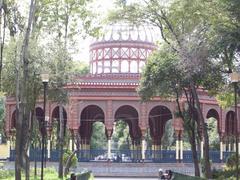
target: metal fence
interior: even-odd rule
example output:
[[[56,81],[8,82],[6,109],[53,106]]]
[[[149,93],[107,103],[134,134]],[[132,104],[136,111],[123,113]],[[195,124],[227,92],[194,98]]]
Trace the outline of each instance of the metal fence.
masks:
[[[78,161],[83,162],[87,162],[92,161],[96,162],[107,161],[109,160],[113,162],[141,162],[142,160],[142,154],[141,150],[112,150],[110,160],[108,157],[107,151],[106,149],[103,149],[99,150],[81,150],[77,153]],[[166,163],[176,163],[176,152],[173,150],[159,150],[155,151],[151,150],[147,150],[146,152],[145,150],[145,162]],[[41,149],[31,149],[29,152],[30,161],[41,161]],[[220,152],[218,151],[211,151],[209,152],[210,158],[210,160],[214,163],[220,163]],[[193,161],[192,151],[183,151],[183,157],[182,162],[187,163],[192,163]],[[59,158],[59,151],[57,150],[51,150],[50,153],[50,158],[45,158],[49,161],[53,162],[57,162]],[[234,152],[224,152],[223,155],[223,162],[226,162],[227,160]],[[11,150],[10,152],[10,156],[9,160],[14,162],[15,158],[15,150]],[[200,161],[200,153],[198,153],[198,158]],[[47,156],[47,150],[45,153],[46,153]]]

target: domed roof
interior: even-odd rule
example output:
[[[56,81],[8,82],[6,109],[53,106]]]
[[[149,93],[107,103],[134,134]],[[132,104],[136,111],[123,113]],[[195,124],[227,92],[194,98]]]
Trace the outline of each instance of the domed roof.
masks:
[[[145,65],[147,59],[151,52],[156,49],[156,45],[153,42],[154,39],[153,34],[153,29],[147,26],[136,26],[124,24],[113,24],[105,27],[103,31],[104,35],[100,38],[90,45],[90,71],[92,74],[123,73],[140,73]]]
[[[153,28],[150,27],[152,26],[144,26],[142,25],[138,26],[134,25],[130,25],[122,23],[123,24],[118,24],[110,25],[106,26],[103,30],[103,36],[96,41],[117,41],[121,40],[126,41],[136,41],[153,42],[153,36],[154,32]]]

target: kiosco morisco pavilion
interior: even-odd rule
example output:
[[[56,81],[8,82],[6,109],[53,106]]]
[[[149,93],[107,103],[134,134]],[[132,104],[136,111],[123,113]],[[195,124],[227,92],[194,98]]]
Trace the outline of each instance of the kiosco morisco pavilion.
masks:
[[[67,127],[71,133],[71,137],[69,149],[73,150],[77,148],[76,142],[79,141],[79,150],[86,152],[80,155],[78,159],[90,160],[94,158],[90,149],[90,143],[93,124],[98,121],[104,124],[108,141],[108,145],[105,150],[109,158],[112,151],[111,142],[111,138],[114,128],[115,122],[121,119],[128,124],[131,141],[131,152],[129,156],[139,159],[164,161],[164,157],[173,162],[187,161],[191,154],[183,148],[183,144],[182,135],[184,131],[182,121],[173,116],[177,109],[175,100],[164,100],[160,97],[156,97],[147,102],[142,102],[136,90],[138,88],[142,69],[145,65],[148,57],[155,48],[154,39],[147,28],[133,28],[122,26],[116,26],[109,31],[102,39],[99,39],[90,45],[90,74],[83,76],[74,76],[71,82],[65,85],[68,92],[68,104],[64,105],[64,117]],[[206,121],[211,117],[217,121],[217,129],[219,136],[219,151],[214,154],[210,155],[213,161],[219,162],[224,160],[226,151],[235,151],[234,142],[230,139],[234,132],[234,109],[230,108],[226,110],[221,108],[214,97],[210,97],[206,91],[202,90],[198,90],[202,111]],[[14,150],[14,143],[10,141],[14,135],[15,121],[15,101],[14,97],[8,97],[6,101],[6,119],[5,130],[8,138],[9,150]],[[165,125],[170,120],[174,131],[176,142],[176,148],[168,153],[160,155],[162,137],[165,131]],[[59,118],[59,107],[57,103],[47,101],[46,106],[46,118],[49,124]],[[51,141],[51,128],[48,128],[47,153],[47,157],[51,160],[52,156]],[[36,117],[43,117],[43,100],[41,98],[36,105]],[[147,148],[145,136],[148,129],[152,140],[152,146]],[[186,101],[184,97],[179,101],[183,107]],[[201,147],[198,152],[202,156],[203,142],[201,142]]]

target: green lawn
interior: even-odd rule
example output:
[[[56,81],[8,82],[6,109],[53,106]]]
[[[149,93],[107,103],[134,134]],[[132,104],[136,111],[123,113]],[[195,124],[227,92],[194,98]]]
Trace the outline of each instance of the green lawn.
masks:
[[[55,169],[51,168],[46,168],[48,169],[44,169],[44,178],[42,179],[47,180],[61,180],[58,177],[57,171]],[[0,179],[3,180],[15,180],[14,173],[14,171],[12,171],[0,170]],[[34,176],[34,172],[35,171],[31,170],[30,179],[33,180],[40,180],[40,169],[38,169],[37,171],[37,175],[36,179]],[[89,180],[93,180],[94,178],[92,174],[90,178],[89,179]],[[69,178],[70,176],[69,175],[66,177],[62,179],[65,180]],[[24,178],[26,177],[22,176],[23,179],[26,179]]]

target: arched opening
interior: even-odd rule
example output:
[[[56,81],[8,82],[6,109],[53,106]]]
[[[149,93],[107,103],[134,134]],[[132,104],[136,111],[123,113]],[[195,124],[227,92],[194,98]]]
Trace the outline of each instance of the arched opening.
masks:
[[[41,160],[41,156],[42,139],[42,135],[44,134],[46,138],[46,130],[43,126],[44,118],[44,112],[42,108],[41,107],[37,107],[36,109],[35,107],[35,114],[33,118],[32,127],[31,141],[30,152],[30,160],[39,161]]]
[[[36,120],[37,119],[39,121],[43,121],[44,119],[44,112],[42,108],[38,107],[35,109]]]
[[[33,124],[37,129],[37,125],[39,130],[41,133],[47,133],[42,131],[44,131],[43,127],[42,129],[42,124],[44,120],[44,112],[42,108],[38,107],[35,109],[35,115],[36,119],[38,122],[38,124]]]
[[[175,140],[174,129],[172,125],[173,121],[172,123],[172,119],[171,119],[167,121],[166,122],[164,128],[164,130],[162,140],[162,149],[169,150],[174,150],[175,148]]]
[[[144,71],[143,70],[145,66],[145,62],[144,61],[140,61],[139,66],[139,71],[140,73]]]
[[[131,61],[130,66],[130,72],[133,73],[137,73],[138,71],[138,66],[137,61]]]
[[[11,129],[16,129],[16,110],[14,110],[13,114],[12,112],[11,123]]]
[[[51,136],[51,143],[52,148],[58,148],[59,144],[60,125],[60,108],[61,107],[57,106],[53,109],[52,113],[51,118],[52,116],[51,129],[52,129]],[[67,125],[67,113],[64,107],[62,109],[63,123],[64,121],[63,128],[64,140],[65,142],[69,142],[69,136],[66,134],[70,133],[68,132],[66,127]]]
[[[128,105],[124,105],[124,106],[119,107],[115,113],[115,121],[113,137],[113,147],[115,148],[113,152],[116,153],[113,155],[121,158],[120,162],[121,161],[139,161],[141,158],[141,136],[142,138],[140,127],[139,129],[138,120],[139,118],[137,110],[133,107]]]
[[[175,142],[173,137],[174,131],[172,126],[172,122],[170,121],[173,117],[171,112],[167,107],[163,106],[154,106],[156,107],[152,108],[149,114],[149,121],[150,135],[152,139],[152,149],[151,147],[152,153],[151,153],[153,161],[159,161],[163,159],[162,152],[162,147],[166,148],[167,149],[172,149],[173,143]],[[151,144],[147,145],[150,146],[150,145]]]
[[[220,144],[219,146],[220,141],[219,134],[220,130],[219,132],[219,116],[218,112],[214,109],[210,109],[207,114],[207,120],[208,130],[209,140],[209,144],[210,150],[219,150]]]
[[[125,73],[129,72],[129,64],[127,60],[123,60],[121,63],[121,73]]]
[[[227,135],[227,136],[231,136],[234,135],[235,129],[236,129],[234,119],[235,113],[233,111],[229,111],[226,116],[226,120],[225,131]]]
[[[104,123],[101,121],[95,121],[97,122],[93,122],[92,127],[92,131],[90,141],[90,149],[92,158],[96,160],[107,160],[107,156],[106,152],[107,142],[106,131]]]
[[[99,106],[95,105],[89,105],[82,110],[80,118],[80,122],[79,133],[81,138],[80,145],[80,150],[79,157],[80,161],[87,161],[91,160],[98,159],[98,156],[105,154],[106,149],[93,149],[103,147],[106,143],[106,137],[105,133],[104,120],[105,116],[103,111]],[[103,142],[99,142],[102,141],[103,139]],[[93,140],[93,142],[90,141]],[[98,144],[95,143],[100,143]]]
[[[119,73],[119,61],[118,60],[114,60],[112,63],[112,73]]]
[[[122,120],[119,120],[114,123],[114,125],[112,137],[112,148],[113,154],[111,155],[116,158],[114,160],[117,162],[123,161],[124,162],[131,161],[131,152],[130,154],[131,148],[131,138],[129,130],[129,126],[128,123]]]

